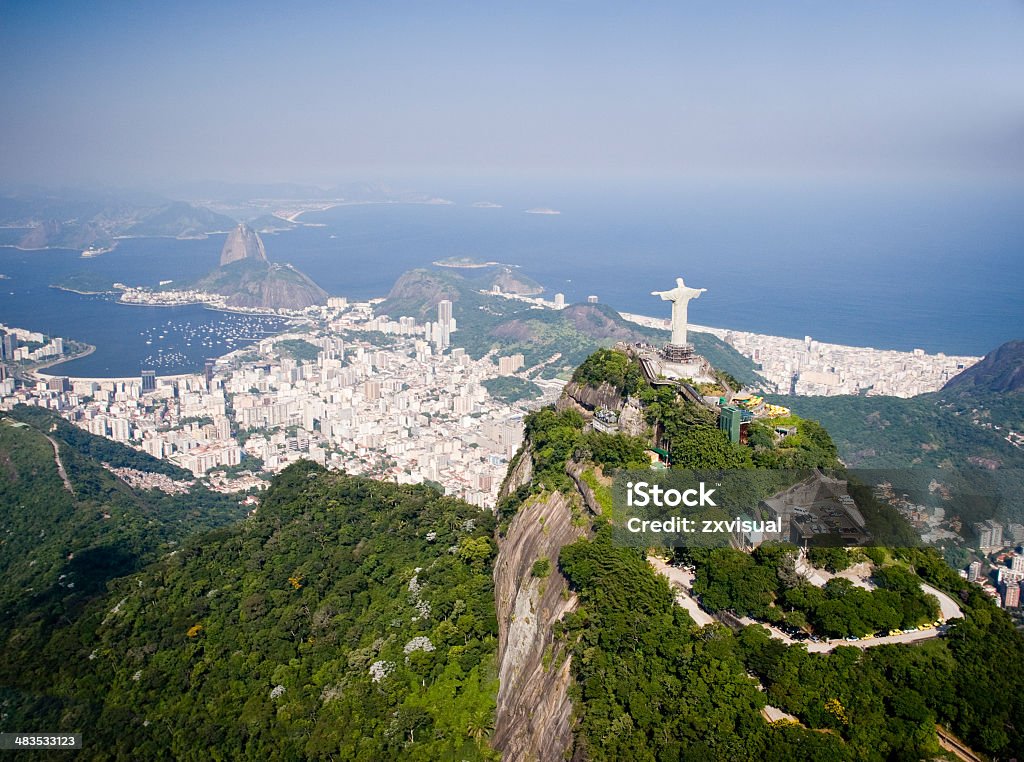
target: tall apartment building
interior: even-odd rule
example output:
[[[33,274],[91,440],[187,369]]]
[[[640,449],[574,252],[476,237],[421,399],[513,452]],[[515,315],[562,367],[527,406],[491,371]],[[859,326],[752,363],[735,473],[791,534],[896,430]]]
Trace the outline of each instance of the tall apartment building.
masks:
[[[1002,602],[1004,608],[1017,608],[1020,604],[1020,586],[1018,582],[1014,581],[1006,581],[1001,586]]]
[[[974,529],[978,539],[978,546],[980,550],[985,551],[1000,549],[1003,545],[1003,526],[999,523],[991,519],[981,522],[974,523]]]
[[[438,322],[442,324],[450,324],[452,320],[452,302],[446,299],[440,301],[438,304]]]

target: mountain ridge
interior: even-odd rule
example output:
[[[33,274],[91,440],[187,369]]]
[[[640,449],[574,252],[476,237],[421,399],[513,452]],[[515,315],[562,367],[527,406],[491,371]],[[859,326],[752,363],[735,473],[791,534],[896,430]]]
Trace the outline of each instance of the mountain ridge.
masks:
[[[948,381],[942,388],[941,392],[963,392],[1016,393],[1024,390],[1024,340],[1017,339],[1007,342],[988,353],[977,363]]]

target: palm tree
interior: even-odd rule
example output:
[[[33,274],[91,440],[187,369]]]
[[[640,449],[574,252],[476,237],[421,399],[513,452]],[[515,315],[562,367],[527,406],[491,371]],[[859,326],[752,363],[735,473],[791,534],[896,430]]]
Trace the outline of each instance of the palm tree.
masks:
[[[482,709],[478,709],[472,714],[467,725],[467,735],[472,738],[478,745],[494,731],[494,718],[492,712]]]

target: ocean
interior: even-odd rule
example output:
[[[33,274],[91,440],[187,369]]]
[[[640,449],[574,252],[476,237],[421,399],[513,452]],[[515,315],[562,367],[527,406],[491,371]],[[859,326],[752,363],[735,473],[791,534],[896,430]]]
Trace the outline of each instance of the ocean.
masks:
[[[668,316],[668,307],[649,292],[671,287],[676,276],[708,291],[690,305],[690,319],[695,323],[858,346],[981,355],[1009,339],[1024,337],[1024,192],[1019,188],[796,188],[597,186],[587,188],[521,183],[504,186],[465,183],[440,193],[455,204],[354,204],[301,215],[310,226],[263,236],[269,259],[292,262],[333,294],[359,299],[385,295],[401,272],[450,256],[465,256],[514,264],[571,303],[592,295],[621,311]],[[133,375],[154,350],[152,331],[168,324],[207,324],[240,336],[234,316],[198,307],[154,308],[121,305],[107,298],[72,294],[48,286],[71,273],[100,273],[132,285],[154,285],[162,280],[190,281],[216,265],[224,236],[215,234],[204,240],[124,239],[113,252],[88,260],[61,250],[30,252],[0,249],[0,321],[96,344],[95,354],[55,368],[53,372],[87,376]],[[184,346],[185,333],[164,338],[167,353],[180,352],[181,360],[160,369],[161,374],[199,369],[211,346]],[[2,230],[0,244],[16,240],[17,231]],[[555,209],[560,214],[529,214],[531,208]],[[482,200],[501,207],[473,207]]]

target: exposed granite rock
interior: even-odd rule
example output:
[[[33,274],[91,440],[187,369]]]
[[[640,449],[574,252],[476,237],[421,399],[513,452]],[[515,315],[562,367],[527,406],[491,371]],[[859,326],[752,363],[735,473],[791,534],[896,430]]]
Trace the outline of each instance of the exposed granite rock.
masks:
[[[586,525],[578,526],[573,523],[571,497],[558,493],[551,493],[542,499],[535,497],[522,506],[512,521],[506,536],[499,541],[499,552],[494,572],[496,604],[499,628],[499,687],[494,745],[508,760],[563,761],[573,747],[572,708],[568,695],[571,680],[569,659],[564,643],[554,641],[552,625],[577,607],[577,599],[556,566],[561,548],[586,534]],[[510,493],[530,480],[532,473],[532,460],[527,448],[512,468],[503,490]],[[550,575],[542,579],[532,576],[533,562],[544,558],[550,559]]]
[[[592,488],[583,480],[582,476],[585,469],[581,464],[570,461],[566,467],[566,472],[573,480],[583,499],[583,502],[591,513],[596,516],[602,513],[601,507]]]
[[[554,640],[551,626],[577,607],[577,597],[569,591],[566,581],[556,567],[560,549],[585,534],[584,528],[573,526],[568,500],[559,493],[552,493],[544,500],[535,500],[524,506],[513,520],[507,536],[499,545],[499,554],[495,569],[495,587],[499,629],[499,687],[494,745],[510,760],[563,760],[567,750],[572,747],[572,710],[568,695],[571,678],[565,644]],[[535,561],[542,558],[551,559],[551,573],[544,579],[533,578],[531,570]]]
[[[619,428],[622,433],[633,436],[638,436],[642,437],[646,436],[650,428],[645,418],[643,410],[638,401],[632,398],[628,398],[619,415]]]
[[[258,234],[251,228],[243,223],[238,225],[227,237],[221,253],[220,264],[222,266],[244,259],[249,259],[267,262],[267,257],[263,243]]]
[[[533,461],[530,452],[530,444],[527,439],[513,458],[508,471],[499,492],[499,496],[503,498],[514,492],[522,486],[530,483],[533,477]]]
[[[328,294],[307,276],[289,264],[268,262],[262,240],[249,226],[241,224],[228,235],[221,254],[220,266],[191,286],[197,290],[220,294],[227,297],[227,304],[231,307],[297,310],[326,302]]]
[[[588,385],[571,382],[564,387],[564,396],[569,398],[587,411],[593,411],[599,408],[621,411],[624,405],[624,401],[619,391],[614,387],[605,383],[596,388]]]

